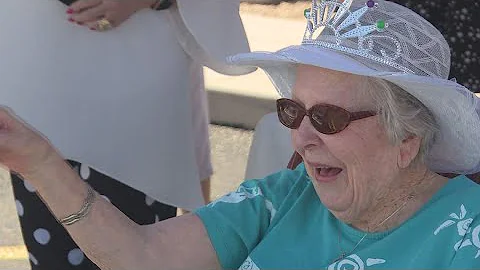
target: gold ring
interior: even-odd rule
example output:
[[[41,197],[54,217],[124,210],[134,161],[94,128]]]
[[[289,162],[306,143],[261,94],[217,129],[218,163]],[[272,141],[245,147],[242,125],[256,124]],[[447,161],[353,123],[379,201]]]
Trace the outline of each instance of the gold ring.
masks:
[[[100,31],[106,31],[111,29],[112,27],[113,29],[112,23],[108,20],[104,18],[98,21],[97,22],[97,30]]]

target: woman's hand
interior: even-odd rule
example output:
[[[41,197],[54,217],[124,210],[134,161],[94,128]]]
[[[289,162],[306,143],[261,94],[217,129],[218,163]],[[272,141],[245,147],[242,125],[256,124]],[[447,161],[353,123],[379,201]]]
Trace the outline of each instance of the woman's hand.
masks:
[[[139,10],[150,7],[156,0],[78,0],[71,5],[67,11],[68,14],[71,14],[69,20],[88,27],[92,30],[96,30],[103,31],[119,25],[129,18],[133,14]]]
[[[0,163],[12,171],[17,173],[24,177],[35,174],[37,170],[52,160],[60,157],[46,138],[20,119],[8,108],[0,106]]]

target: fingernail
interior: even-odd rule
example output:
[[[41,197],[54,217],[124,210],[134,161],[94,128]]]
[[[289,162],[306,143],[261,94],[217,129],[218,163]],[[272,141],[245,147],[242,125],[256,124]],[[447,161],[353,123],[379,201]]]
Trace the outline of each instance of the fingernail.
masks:
[[[72,18],[68,18],[68,21],[73,22],[74,22],[76,21]]]
[[[68,14],[72,14],[73,13],[73,9],[69,8],[68,8],[66,12]]]

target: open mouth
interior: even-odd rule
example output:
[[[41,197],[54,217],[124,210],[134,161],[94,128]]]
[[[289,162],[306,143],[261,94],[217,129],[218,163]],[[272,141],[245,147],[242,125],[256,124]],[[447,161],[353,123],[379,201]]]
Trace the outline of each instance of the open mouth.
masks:
[[[336,178],[343,170],[343,169],[335,167],[318,167],[314,168],[315,178],[315,179],[320,182],[330,182],[336,179]]]

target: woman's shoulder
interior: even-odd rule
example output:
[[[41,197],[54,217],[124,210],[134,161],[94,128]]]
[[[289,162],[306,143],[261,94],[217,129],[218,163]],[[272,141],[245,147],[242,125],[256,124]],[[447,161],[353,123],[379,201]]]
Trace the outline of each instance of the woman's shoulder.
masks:
[[[462,205],[471,209],[471,212],[480,213],[480,185],[474,182],[466,176],[462,175],[451,179],[435,194],[431,200],[430,206],[438,206],[434,208],[448,209],[450,204],[451,206],[458,205]]]
[[[442,198],[447,197],[455,197],[460,195],[458,194],[463,194],[468,197],[473,196],[476,194],[480,193],[480,185],[478,184],[468,177],[464,175],[460,175],[455,177],[450,178],[448,182],[440,189],[434,197]]]
[[[447,192],[451,193],[452,196],[458,198],[459,200],[472,201],[480,208],[480,185],[465,175],[461,175],[454,178],[450,179],[446,186],[444,188]]]
[[[267,197],[276,198],[282,201],[287,197],[294,196],[299,196],[308,185],[310,182],[303,163],[292,170],[290,169],[284,169],[260,179],[249,180],[243,183],[242,186],[250,187],[253,186],[258,186],[263,192]]]
[[[436,250],[445,256],[450,260],[452,266],[463,268],[468,265],[480,266],[477,254],[480,250],[480,186],[465,176],[458,176],[449,180],[441,190],[437,192],[418,214],[412,219],[423,228],[413,232],[411,230],[406,233],[411,234],[416,234],[417,239],[423,237],[427,240],[424,242],[424,249]]]
[[[446,235],[446,229],[458,223],[469,228],[473,221],[480,218],[480,186],[464,176],[459,176],[449,180],[422,208],[413,219],[433,230],[433,235],[438,236]],[[452,233],[456,231],[455,229]]]
[[[439,221],[439,219],[442,221],[434,233],[435,236],[448,227],[457,223],[460,223],[463,229],[467,230],[480,221],[480,185],[475,183],[465,176],[459,176],[449,180],[449,181],[430,201],[424,210],[432,220]]]
[[[309,181],[305,169],[301,163],[296,169],[292,170],[288,169],[284,169],[260,179],[249,179],[240,184],[240,186],[234,191],[229,193],[207,205],[206,208],[217,208],[225,203],[234,204],[238,205],[240,207],[253,203],[263,204],[266,200],[273,207],[277,208],[282,204],[287,197],[298,197],[308,185]]]
[[[451,268],[461,268],[480,268],[480,185],[474,182],[466,176],[459,176],[451,179],[447,185],[451,192],[442,199],[446,203],[443,211],[444,217],[443,221],[434,232],[435,237],[442,236],[457,240],[453,246],[455,254],[452,260]]]

